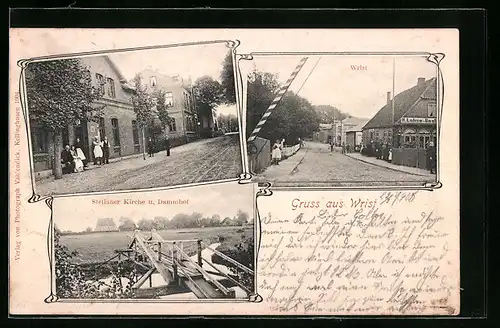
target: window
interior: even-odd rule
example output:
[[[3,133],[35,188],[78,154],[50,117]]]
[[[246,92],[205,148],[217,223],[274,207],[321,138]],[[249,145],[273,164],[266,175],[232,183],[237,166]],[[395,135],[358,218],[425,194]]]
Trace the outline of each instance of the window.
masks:
[[[112,78],[108,78],[107,80],[108,88],[108,96],[112,97],[110,98],[114,98],[116,97],[115,84],[113,79]]]
[[[169,128],[170,132],[176,132],[176,123],[174,118],[172,118],[171,122],[169,124]]]
[[[132,128],[133,138],[134,150],[135,152],[139,152],[140,151],[139,138],[139,133],[138,129],[137,122],[136,120],[132,120]]]
[[[172,107],[173,105],[173,96],[172,92],[166,92],[165,95],[165,103],[166,107]]]
[[[111,120],[114,145],[115,148],[120,146],[120,136],[119,132],[118,119],[114,118],[112,119]]]
[[[434,102],[429,102],[427,106],[428,113],[428,117],[436,117],[436,103]]]
[[[96,79],[98,87],[99,90],[101,94],[105,94],[105,82],[104,78],[101,74],[97,73],[96,74]]]
[[[157,80],[155,76],[151,76],[150,79],[150,85],[151,87],[155,87],[157,84]]]
[[[47,153],[48,151],[48,137],[47,133],[43,128],[39,127],[32,127],[31,130],[31,136],[32,150],[34,154],[43,153]]]

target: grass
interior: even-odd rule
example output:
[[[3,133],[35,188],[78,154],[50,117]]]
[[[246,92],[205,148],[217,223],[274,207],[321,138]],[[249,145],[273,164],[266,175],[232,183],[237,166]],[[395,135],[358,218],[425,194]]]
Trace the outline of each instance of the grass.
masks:
[[[78,255],[73,258],[72,262],[76,264],[101,263],[116,255],[115,249],[125,249],[132,240],[133,232],[101,232],[76,235],[65,235],[60,237],[60,243],[67,246],[72,251],[76,251]],[[244,227],[214,227],[170,230],[157,231],[165,240],[177,240],[200,239],[205,243],[209,245],[220,241],[221,236],[223,240],[222,248],[226,245],[233,245],[239,243],[244,237],[249,238],[253,238],[253,226],[246,226]],[[196,242],[184,243],[184,251],[190,256],[195,254],[197,249]],[[142,232],[145,238],[149,237],[149,232]]]

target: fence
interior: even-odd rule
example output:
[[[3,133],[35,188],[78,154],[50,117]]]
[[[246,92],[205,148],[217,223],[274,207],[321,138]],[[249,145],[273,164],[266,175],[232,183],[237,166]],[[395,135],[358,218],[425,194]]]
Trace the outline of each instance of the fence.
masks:
[[[253,141],[248,144],[249,159],[250,171],[255,173],[259,173],[265,169],[270,164],[271,160],[271,150],[270,141],[266,139],[260,137],[256,137]]]
[[[289,157],[295,154],[300,148],[300,144],[296,144],[298,145],[290,146],[285,146],[282,151],[282,159],[288,158]]]
[[[415,167],[423,169],[427,169],[427,154],[426,149],[418,148],[392,148],[392,163],[397,165],[401,165],[411,167]]]

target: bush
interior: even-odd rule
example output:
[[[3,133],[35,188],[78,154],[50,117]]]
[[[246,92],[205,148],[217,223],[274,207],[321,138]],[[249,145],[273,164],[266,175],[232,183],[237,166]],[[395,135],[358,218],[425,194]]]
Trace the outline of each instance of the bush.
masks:
[[[252,237],[242,238],[242,240],[238,243],[228,247],[228,245],[220,245],[226,247],[218,247],[219,251],[236,261],[253,270],[254,270],[254,240]],[[236,267],[236,266],[222,258],[215,253],[212,257],[212,262],[215,264],[220,264],[229,268],[234,278],[251,291],[254,291],[254,275],[246,272]]]

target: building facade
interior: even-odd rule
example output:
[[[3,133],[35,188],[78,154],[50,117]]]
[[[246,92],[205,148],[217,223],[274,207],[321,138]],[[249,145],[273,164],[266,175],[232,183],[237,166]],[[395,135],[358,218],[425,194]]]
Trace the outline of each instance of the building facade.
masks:
[[[196,99],[193,88],[190,81],[183,81],[183,79],[177,76],[169,76],[161,73],[157,70],[147,69],[140,73],[148,87],[149,91],[153,94],[160,90],[164,90],[167,109],[168,113],[172,120],[166,131],[157,131],[155,135],[167,133],[170,138],[185,138],[189,141],[198,138],[200,130],[207,126],[214,126],[213,120],[207,117],[199,117],[197,112]]]
[[[143,152],[143,143],[137,123],[131,100],[134,91],[113,61],[107,56],[97,56],[95,57],[85,57],[81,58],[82,65],[86,68],[91,77],[92,83],[103,91],[103,97],[95,102],[95,106],[104,106],[104,114],[96,121],[81,121],[72,126],[68,126],[63,133],[62,146],[74,144],[79,137],[83,150],[89,160],[93,160],[92,147],[92,139],[97,136],[102,141],[106,135],[110,144],[110,158],[126,156]],[[34,121],[30,121],[31,139],[35,172],[50,170],[54,164],[53,151],[55,147],[51,133],[46,131]]]
[[[390,92],[387,93],[387,102],[362,129],[362,138],[363,144],[367,145],[371,142],[385,142],[396,148],[426,148],[431,141],[436,143],[437,123],[437,108],[436,97],[437,93],[436,84],[436,78],[427,79],[419,77],[415,86],[400,93],[391,99]]]

